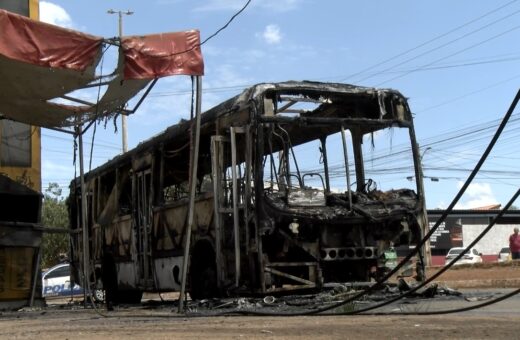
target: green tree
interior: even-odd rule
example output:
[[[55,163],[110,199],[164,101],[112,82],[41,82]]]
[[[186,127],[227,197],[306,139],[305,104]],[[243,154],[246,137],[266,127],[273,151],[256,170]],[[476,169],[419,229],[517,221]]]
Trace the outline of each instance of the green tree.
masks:
[[[42,207],[42,223],[45,227],[58,228],[63,228],[64,230],[68,230],[69,222],[67,210],[67,206],[65,200],[61,195],[62,191],[57,183],[49,183],[48,189],[45,189]],[[53,233],[45,232],[42,239],[42,268],[48,268],[60,262],[60,259],[65,255],[69,253],[69,233]]]

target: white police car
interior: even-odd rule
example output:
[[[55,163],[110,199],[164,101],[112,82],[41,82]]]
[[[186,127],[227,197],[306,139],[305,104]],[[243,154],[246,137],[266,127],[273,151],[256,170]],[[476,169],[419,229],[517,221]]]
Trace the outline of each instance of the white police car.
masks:
[[[42,274],[42,295],[44,298],[59,297],[83,296],[83,288],[76,284],[71,285],[70,270],[70,264],[66,263],[62,263],[50,268]],[[104,297],[104,290],[94,290],[93,293],[95,301],[103,301]]]

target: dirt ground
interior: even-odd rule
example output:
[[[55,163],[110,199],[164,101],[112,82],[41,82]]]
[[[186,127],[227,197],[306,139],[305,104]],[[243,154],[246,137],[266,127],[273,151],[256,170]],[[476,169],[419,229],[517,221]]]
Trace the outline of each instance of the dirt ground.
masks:
[[[170,317],[156,318],[115,316],[110,318],[99,318],[91,311],[80,310],[73,313],[65,313],[58,317],[52,314],[20,319],[0,319],[1,329],[1,338],[10,339],[164,339],[292,339],[300,338],[307,339],[490,339],[514,339],[520,333],[520,325],[518,318],[510,317],[489,317],[435,316],[426,317],[410,316],[375,316],[277,317],[233,317],[187,318]]]
[[[520,287],[520,261],[511,261],[503,263],[484,263],[472,265],[466,265],[454,266],[450,268],[435,280],[434,282],[444,283],[448,285],[452,288],[483,288],[487,287],[502,288],[516,288]],[[431,277],[443,267],[434,267],[427,270],[427,277]]]
[[[268,338],[291,339],[299,338],[312,339],[402,339],[413,338],[436,339],[508,339],[517,338],[520,333],[520,298],[508,302],[500,308],[486,311],[428,316],[383,315],[317,316],[278,317],[238,316],[190,317],[182,314],[178,314],[174,305],[168,305],[155,309],[144,303],[140,306],[116,309],[113,313],[102,310],[85,309],[81,306],[59,305],[42,309],[26,309],[16,312],[0,312],[0,339],[7,339],[165,339],[263,339]],[[520,262],[507,264],[483,264],[476,266],[460,266],[446,272],[437,282],[445,284],[451,288],[457,288],[457,284],[472,282],[483,287],[503,286],[505,282],[510,282],[510,288],[520,288]],[[441,268],[432,268],[427,273],[431,275]]]

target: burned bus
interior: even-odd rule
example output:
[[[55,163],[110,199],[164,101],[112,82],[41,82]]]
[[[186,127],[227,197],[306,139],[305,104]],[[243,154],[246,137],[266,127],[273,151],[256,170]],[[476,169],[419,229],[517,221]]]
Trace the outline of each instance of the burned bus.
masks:
[[[412,244],[420,239],[427,227],[419,148],[415,136],[411,113],[405,97],[396,90],[361,87],[345,84],[291,81],[255,85],[201,115],[195,206],[186,280],[187,290],[193,298],[228,295],[280,293],[298,290],[320,289],[332,282],[369,281],[383,271],[385,252],[395,246]],[[191,121],[182,121],[141,144],[134,149],[85,174],[90,283],[100,289],[104,277],[122,300],[139,300],[144,291],[179,291],[181,284],[187,229]],[[82,268],[81,205],[80,178],[72,180],[69,201],[72,235],[71,257],[77,282]],[[400,156],[394,162],[376,153],[377,144]],[[395,189],[391,183],[402,183],[409,184]],[[384,141],[385,134],[391,141]]]

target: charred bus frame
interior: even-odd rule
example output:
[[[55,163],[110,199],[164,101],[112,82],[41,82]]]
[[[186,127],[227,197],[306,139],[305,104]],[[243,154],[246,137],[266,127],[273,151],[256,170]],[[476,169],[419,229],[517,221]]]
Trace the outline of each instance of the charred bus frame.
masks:
[[[394,245],[412,243],[420,240],[427,226],[419,148],[415,138],[412,116],[406,100],[398,91],[341,84],[291,81],[256,85],[202,114],[193,222],[189,249],[188,289],[193,299],[228,294],[281,292],[305,289],[320,289],[328,282],[369,280],[383,270],[381,259],[385,251]],[[123,300],[139,299],[143,291],[181,290],[182,268],[188,231],[190,141],[193,121],[181,121],[161,134],[140,144],[134,149],[85,174],[86,205],[90,283],[100,289],[103,280]],[[382,191],[372,188],[365,174],[362,148],[363,136],[388,128],[408,129],[416,188]],[[73,236],[71,257],[78,281],[82,270],[81,211],[80,179],[71,182],[70,213]],[[326,140],[335,134],[343,161],[342,176],[346,181],[346,191],[336,192],[330,176],[327,152],[333,148]],[[300,167],[293,148],[315,141],[319,146],[321,168],[307,171]]]

